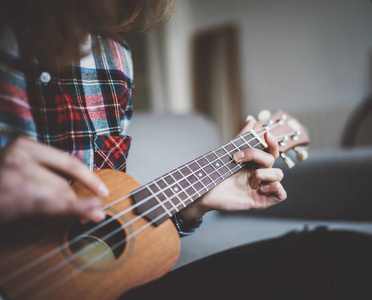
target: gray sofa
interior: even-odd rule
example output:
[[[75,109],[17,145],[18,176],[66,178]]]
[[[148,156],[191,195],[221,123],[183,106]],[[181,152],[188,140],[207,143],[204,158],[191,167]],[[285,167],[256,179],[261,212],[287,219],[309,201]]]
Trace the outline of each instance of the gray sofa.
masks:
[[[347,229],[372,234],[372,147],[346,149],[338,149],[319,151],[310,151],[310,156],[307,161],[300,163],[293,169],[288,169],[280,159],[275,165],[283,169],[285,176],[283,183],[288,193],[288,199],[282,203],[263,211],[232,213],[211,212],[206,215],[202,226],[194,235],[181,239],[181,254],[175,268],[209,255],[235,246],[280,236],[289,232],[323,226],[333,229]],[[135,115],[128,134],[134,137],[128,163],[127,172],[143,184],[213,149],[226,141],[221,141],[216,128],[210,121],[199,115],[175,115],[142,113]]]

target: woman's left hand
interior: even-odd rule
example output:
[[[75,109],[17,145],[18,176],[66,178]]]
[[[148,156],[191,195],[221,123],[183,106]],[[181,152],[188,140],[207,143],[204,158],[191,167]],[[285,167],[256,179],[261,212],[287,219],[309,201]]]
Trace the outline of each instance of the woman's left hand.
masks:
[[[257,210],[264,209],[280,202],[286,199],[287,195],[285,190],[280,182],[283,178],[283,174],[282,170],[272,167],[276,159],[279,156],[278,143],[275,137],[269,133],[265,133],[265,140],[268,146],[266,152],[252,148],[236,153],[234,156],[235,161],[239,163],[244,162],[253,162],[230,177],[218,185],[199,199],[181,211],[181,214],[184,220],[192,220],[200,218],[207,212],[212,210],[229,211]],[[254,125],[254,121],[249,121],[239,134],[240,135],[252,129]]]

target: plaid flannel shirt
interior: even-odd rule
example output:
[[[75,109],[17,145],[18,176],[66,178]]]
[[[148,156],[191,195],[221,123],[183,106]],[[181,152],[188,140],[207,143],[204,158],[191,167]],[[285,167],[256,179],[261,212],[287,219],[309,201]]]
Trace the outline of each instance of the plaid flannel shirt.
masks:
[[[16,137],[22,135],[62,150],[78,157],[92,170],[108,168],[125,171],[127,158],[132,138],[125,134],[131,119],[133,108],[132,96],[133,92],[133,69],[130,49],[126,44],[92,35],[84,46],[90,54],[81,60],[78,64],[67,67],[55,74],[51,74],[42,69],[40,65],[36,63],[24,67],[21,63],[21,53],[14,35],[9,29],[0,26],[0,147],[3,147]],[[187,236],[194,232],[201,224],[200,220],[193,222],[184,222],[175,215],[172,219],[180,235]]]
[[[131,138],[125,134],[132,115],[133,68],[130,49],[124,44],[102,38],[93,35],[85,46],[95,50],[87,57],[82,60],[79,65],[66,68],[54,74],[47,73],[36,63],[30,66],[25,70],[19,68],[20,52],[12,34],[8,31],[4,31],[1,37],[0,64],[0,146],[4,146],[11,140],[17,136],[24,135],[46,144],[60,149],[80,158],[91,170],[95,169],[110,168],[124,171]]]

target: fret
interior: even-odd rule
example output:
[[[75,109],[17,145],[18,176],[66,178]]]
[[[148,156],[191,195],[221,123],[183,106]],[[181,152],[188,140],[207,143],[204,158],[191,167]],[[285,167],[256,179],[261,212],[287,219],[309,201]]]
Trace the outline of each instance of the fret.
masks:
[[[181,199],[181,202],[184,207],[188,206],[187,201],[190,201],[190,203],[193,202],[191,198],[189,197],[185,191],[181,191],[181,192],[177,194],[178,198]]]
[[[179,182],[184,191],[188,196],[192,203],[192,201],[193,201],[200,196],[198,192],[193,186],[196,181],[197,183],[197,179],[190,167],[189,168],[190,163],[188,164],[187,164],[179,170],[184,174],[184,179]],[[192,161],[191,164],[193,163]]]
[[[173,171],[171,174],[171,176],[176,180],[174,181],[178,181],[184,178],[184,176],[181,172],[181,171],[177,169],[178,170]]]
[[[226,155],[226,151],[221,148],[220,147],[217,151],[213,151],[214,154],[218,157],[219,157],[219,161],[220,161],[222,165],[223,166],[219,167],[219,171],[222,171],[221,174],[224,179],[228,177],[229,175],[227,174],[230,174],[231,176],[232,173],[230,169],[226,167],[225,162],[225,161],[223,161],[219,155],[219,153],[223,152],[224,157],[228,158],[228,160],[224,159],[228,162],[232,160],[227,156]],[[228,175],[227,177],[225,176]]]
[[[161,178],[153,182],[158,186],[156,187],[160,188],[158,189],[161,190],[167,187],[168,186]]]
[[[187,167],[189,166],[185,165],[184,166],[179,169],[179,170],[183,176],[184,177],[185,177],[193,172]]]
[[[189,163],[188,162],[187,166],[191,171],[192,172],[194,173],[195,172],[199,169],[199,167],[195,161],[193,161]]]
[[[166,175],[162,177],[162,180],[169,186],[170,186],[175,183],[175,181],[172,177],[171,175]]]
[[[199,181],[197,182],[193,185],[193,187],[196,191],[196,193],[197,193],[199,197],[205,193],[207,191],[208,191],[202,183],[202,182]]]
[[[220,157],[220,159],[224,164],[226,166],[232,162],[233,161],[233,157],[230,153],[229,154],[226,150],[224,146],[221,147],[225,150],[226,154],[224,156]]]
[[[198,172],[200,179],[199,179],[207,191],[213,187],[208,188],[211,184],[214,186],[215,186],[214,182],[211,178],[209,173],[207,170],[207,167],[209,166],[204,165],[205,167],[206,168],[201,168],[203,167],[199,165],[199,160],[202,161],[201,159],[197,159],[196,162],[202,170],[203,171],[198,171]],[[213,172],[213,168],[209,167],[209,172],[212,169]],[[208,162],[203,158],[206,164]]]
[[[230,144],[234,146],[235,148],[235,150],[231,151],[233,152],[230,152],[232,156],[236,153],[242,150],[243,149],[241,149],[236,145],[234,141],[233,140]]]
[[[191,198],[192,198],[196,195],[200,195],[197,188],[195,188],[196,183],[198,183],[195,176],[193,175],[191,175],[186,178],[186,179],[188,182],[190,187],[187,189],[186,190],[186,191],[190,197]],[[188,179],[193,179],[193,182],[189,182],[191,181]],[[192,192],[190,192],[190,189],[192,189]]]
[[[192,174],[188,176],[187,175],[186,180],[191,184],[193,184],[199,180],[197,179],[196,175]]]
[[[155,182],[160,189],[160,193],[157,196],[162,203],[167,207],[170,212],[172,208],[173,209],[177,212],[179,211],[179,210],[170,199],[174,196],[174,192],[172,191],[162,177],[160,180]],[[172,216],[173,214],[169,215]]]
[[[222,176],[223,173],[227,171],[227,169],[225,170],[223,170],[222,163],[218,158],[216,154],[215,155],[214,151],[213,151],[208,154],[204,155],[204,157],[208,160],[211,167],[213,167],[213,169],[215,169],[219,176]]]
[[[153,220],[161,215],[165,215],[154,223],[157,225],[160,224],[169,217],[188,205],[243,167],[245,163],[236,163],[232,157],[236,152],[251,148],[263,149],[267,146],[264,140],[253,131],[251,131],[212,151],[203,155],[192,161],[148,184],[146,188],[141,189],[132,196],[135,202],[139,204],[136,210],[138,214],[146,214],[146,219]]]
[[[204,158],[210,163],[208,164],[213,164],[218,163],[218,156],[213,152],[215,151],[211,151],[210,153],[204,155]]]
[[[250,148],[253,148],[253,143],[255,144],[256,139],[254,137],[251,133],[250,133],[240,136],[240,139],[244,141],[246,145]]]
[[[175,182],[174,178],[170,177],[172,176],[170,173],[170,175],[162,179],[167,182],[168,186],[163,192],[167,198],[168,201],[173,205],[174,209],[178,212],[180,208],[178,203],[181,203],[185,208],[186,206],[183,201],[184,199],[179,198],[179,193],[181,192],[182,188],[176,183]]]
[[[209,165],[205,167],[205,169],[208,173],[209,175],[209,179],[210,177],[212,181],[215,182],[221,177],[221,173],[219,172],[218,168],[214,167],[214,165]]]
[[[186,196],[186,195],[182,190],[180,186],[176,182],[177,180],[174,178],[172,173],[170,173],[170,175],[174,181],[174,182],[176,183],[172,185],[172,189],[174,192],[176,196],[178,201],[184,206],[182,207],[186,207],[186,204],[184,202],[185,198],[184,200],[181,196],[181,193]]]
[[[190,199],[190,200],[194,201],[195,200],[201,196],[197,191],[191,184],[185,191],[188,195]]]
[[[198,167],[204,168],[204,167],[209,165],[209,163],[207,159],[203,156],[199,158],[194,161],[200,166]]]
[[[251,134],[247,136],[242,136],[241,138],[246,141],[246,142],[249,146],[251,148],[255,148],[258,146],[256,145],[261,145],[257,139]]]
[[[162,182],[158,180],[159,181],[155,181],[154,183],[157,188],[156,190],[159,192],[155,193],[151,188],[151,185],[149,189],[153,194],[153,196],[157,199],[159,203],[163,206],[170,217],[173,215],[171,212],[174,208],[177,212],[177,208],[175,208],[172,202],[170,202],[168,197],[166,193],[165,193],[167,190],[161,187],[159,183],[163,183]]]
[[[237,138],[231,142],[240,150],[244,150],[244,145],[246,145],[246,142],[240,137]]]
[[[217,157],[213,152],[212,150],[210,153],[203,155],[203,158],[207,161],[207,165],[205,166],[209,167],[207,166],[212,166],[216,164],[217,163],[218,165],[218,159]]]
[[[236,148],[231,142],[227,144],[223,146],[222,146],[226,151],[230,156],[230,154],[231,152],[237,149]]]
[[[135,208],[135,212],[139,215],[141,215],[148,220],[151,221],[158,218],[154,225],[158,226],[159,225],[169,218],[169,212],[163,206],[159,205],[158,199],[154,198],[152,192],[146,187],[142,187],[132,195],[133,202],[139,205]],[[161,219],[157,217],[162,216]]]
[[[223,147],[221,147],[219,148],[218,149],[213,151],[213,152],[221,161],[221,158],[226,156],[227,154],[226,149],[225,151]]]

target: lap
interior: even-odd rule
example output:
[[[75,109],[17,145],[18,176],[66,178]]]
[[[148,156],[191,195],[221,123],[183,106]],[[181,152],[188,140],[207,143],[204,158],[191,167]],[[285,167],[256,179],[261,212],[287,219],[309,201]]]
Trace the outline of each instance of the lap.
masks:
[[[246,245],[219,253],[174,270],[159,280],[133,290],[123,295],[122,299],[201,299],[205,297],[219,299],[231,298],[244,296],[245,299],[347,299],[351,297],[355,299],[372,299],[372,292],[369,286],[369,276],[364,276],[370,272],[372,249],[372,236],[349,231],[329,231],[325,228],[319,228],[313,231],[293,232],[281,237]]]

